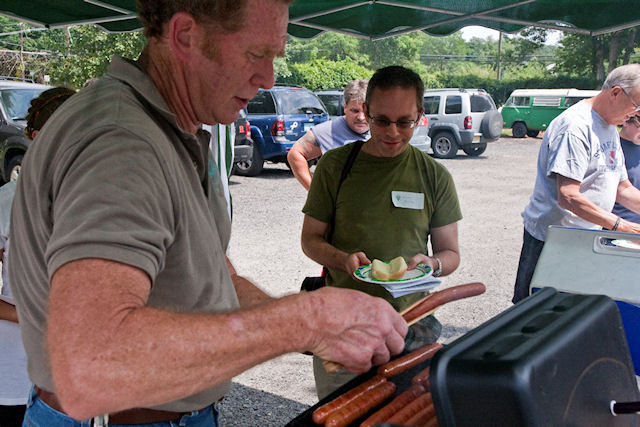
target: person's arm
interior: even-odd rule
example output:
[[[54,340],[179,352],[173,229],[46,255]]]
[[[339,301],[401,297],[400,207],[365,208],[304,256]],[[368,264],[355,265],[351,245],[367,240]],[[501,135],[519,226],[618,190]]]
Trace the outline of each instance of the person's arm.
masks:
[[[433,270],[437,270],[438,264],[435,258],[439,259],[441,263],[441,271],[440,276],[445,276],[455,271],[459,265],[460,261],[458,238],[458,231],[457,222],[443,226],[430,229],[431,239],[431,244],[433,252],[433,256],[428,256],[424,254],[418,254],[411,259],[408,263],[408,269],[413,269],[420,263],[426,264],[432,267]]]
[[[240,306],[244,308],[267,302],[273,299],[273,298],[246,278],[237,274],[237,272],[228,257],[225,256],[226,263],[239,300]]]
[[[616,201],[627,208],[637,213],[640,213],[640,191],[627,179],[619,183],[617,190]],[[640,233],[640,225],[636,223],[625,220],[621,218],[617,230],[618,231],[636,233]]]
[[[386,301],[352,290],[331,288],[291,295],[243,310],[217,314],[173,312],[145,306],[152,285],[146,273],[132,266],[108,260],[87,258],[66,263],[55,272],[51,280],[47,324],[47,346],[56,393],[66,413],[78,420],[129,408],[153,406],[190,395],[224,381],[262,362],[285,353],[310,351],[325,359],[337,362],[356,373],[366,372],[374,364],[382,364],[403,350],[407,324]]]
[[[599,225],[608,229],[612,229],[616,224],[618,217],[611,212],[607,212],[586,198],[580,191],[580,183],[579,181],[556,174],[558,201],[559,206],[570,211],[581,218],[592,223]],[[621,220],[616,230],[635,233],[640,233],[640,224],[633,223],[628,221]]]
[[[18,319],[17,312],[15,306],[7,302],[0,300],[0,320],[5,320],[13,322],[18,323]]]
[[[295,143],[287,155],[287,159],[293,173],[297,180],[301,183],[304,188],[308,191],[311,183],[312,178],[308,163],[308,161],[313,159],[322,155],[321,149],[311,129],[309,130]]]
[[[329,225],[308,215],[304,215],[303,226],[301,236],[301,243],[303,252],[311,259],[326,267],[340,270],[351,273],[361,266],[366,265],[371,263],[364,252],[358,252],[350,254],[340,250],[327,242],[325,235]]]

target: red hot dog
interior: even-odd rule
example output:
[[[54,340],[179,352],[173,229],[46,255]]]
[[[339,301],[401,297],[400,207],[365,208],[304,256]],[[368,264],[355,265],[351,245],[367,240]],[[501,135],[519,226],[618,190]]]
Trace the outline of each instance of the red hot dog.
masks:
[[[426,393],[418,396],[412,401],[386,421],[387,424],[394,424],[403,425],[407,424],[408,420],[430,405],[432,405],[432,399],[430,393]]]
[[[371,389],[366,391],[340,409],[330,413],[325,423],[325,427],[344,427],[350,424],[387,400],[395,393],[396,387],[394,383],[386,381]]]
[[[312,413],[312,418],[315,423],[320,425],[325,423],[328,416],[333,412],[341,408],[368,390],[373,388],[381,384],[386,381],[386,378],[379,376],[375,376],[333,400],[318,408]]]
[[[425,393],[424,387],[418,385],[414,385],[397,396],[389,403],[366,419],[359,427],[372,427],[384,423],[389,418],[404,407],[418,396]]]
[[[381,366],[377,370],[377,374],[382,376],[388,378],[401,373],[433,357],[433,355],[443,346],[439,343],[433,343],[433,344],[422,347],[404,356],[402,356]]]

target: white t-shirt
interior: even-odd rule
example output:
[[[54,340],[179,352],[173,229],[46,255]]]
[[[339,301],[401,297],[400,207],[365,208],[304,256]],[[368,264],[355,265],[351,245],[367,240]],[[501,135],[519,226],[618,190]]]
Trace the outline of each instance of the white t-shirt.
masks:
[[[611,211],[614,205],[619,183],[627,178],[623,155],[616,126],[610,125],[583,100],[564,112],[552,121],[543,138],[538,159],[535,187],[529,203],[522,214],[525,228],[536,239],[544,241],[549,225],[556,225],[588,229],[600,229],[600,226],[587,221],[558,205],[556,174],[581,182],[579,191],[589,200],[604,210]]]
[[[8,406],[23,405],[27,403],[31,383],[28,377],[26,365],[26,356],[22,342],[19,324],[5,320],[0,320],[0,405]],[[0,248],[4,249],[2,264],[2,287],[0,299],[13,305],[7,271],[7,263],[9,248],[9,222],[12,202],[16,186],[16,182],[10,182],[0,187]]]

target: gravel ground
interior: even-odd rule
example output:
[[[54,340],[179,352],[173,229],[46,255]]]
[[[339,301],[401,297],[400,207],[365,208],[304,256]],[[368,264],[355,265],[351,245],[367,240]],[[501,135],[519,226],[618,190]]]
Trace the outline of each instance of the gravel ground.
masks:
[[[502,138],[489,146],[484,154],[474,159],[461,153],[454,159],[440,160],[452,174],[456,185],[464,217],[458,226],[462,262],[456,272],[443,279],[443,287],[479,281],[486,285],[488,291],[482,296],[445,305],[436,313],[443,326],[443,339],[451,339],[479,325],[509,307],[522,239],[522,220],[520,215],[533,189],[540,138],[511,139]],[[297,182],[285,165],[268,165],[264,172],[255,178],[232,176],[230,186],[234,209],[234,219],[230,256],[237,270],[274,296],[280,296],[297,291],[304,276],[320,274],[321,267],[301,253],[299,239],[303,217],[301,211],[307,193]],[[289,354],[255,367],[234,379],[232,391],[221,404],[222,426],[281,426],[318,401],[316,399],[310,356]]]

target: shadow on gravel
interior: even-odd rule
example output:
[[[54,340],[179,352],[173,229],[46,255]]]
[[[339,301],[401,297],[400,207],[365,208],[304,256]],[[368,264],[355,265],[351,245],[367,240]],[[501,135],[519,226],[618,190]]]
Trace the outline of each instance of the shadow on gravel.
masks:
[[[286,424],[298,415],[306,410],[309,406],[286,398],[236,383],[232,383],[231,390],[220,405],[220,427],[237,426],[245,427],[250,426],[282,426]]]

